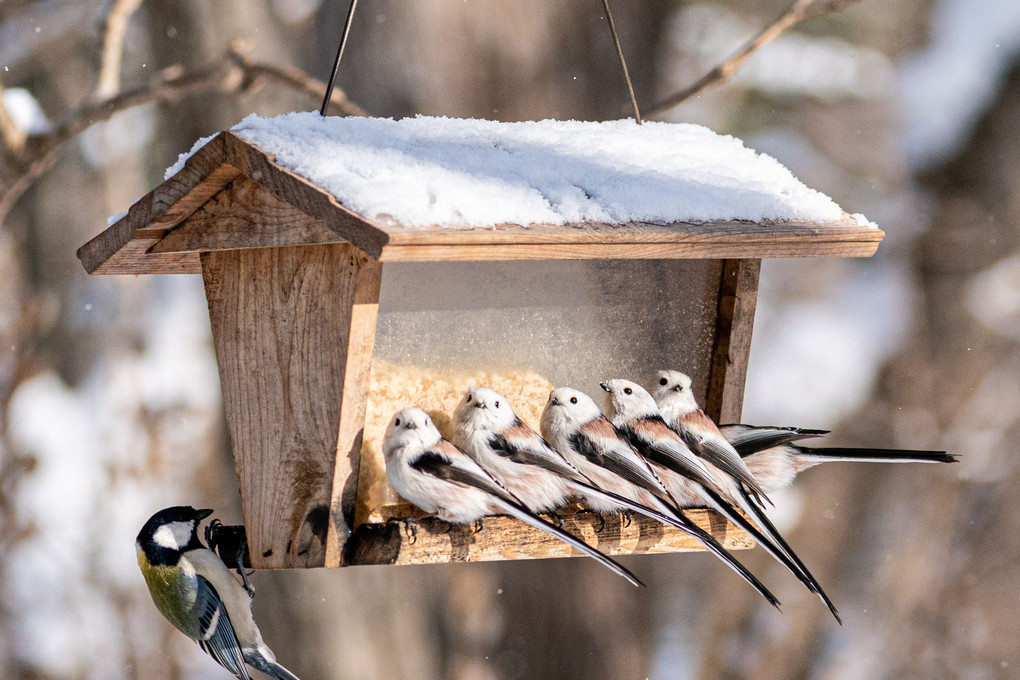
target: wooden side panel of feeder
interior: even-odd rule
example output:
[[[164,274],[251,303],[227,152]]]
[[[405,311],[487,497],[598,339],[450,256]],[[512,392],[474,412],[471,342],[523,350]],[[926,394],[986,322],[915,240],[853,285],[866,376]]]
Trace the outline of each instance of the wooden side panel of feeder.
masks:
[[[704,410],[716,423],[734,423],[740,420],[757,297],[761,261],[756,259],[723,260],[716,324],[716,333]]]
[[[257,569],[326,566],[328,547],[344,541],[354,504],[348,487],[335,488],[334,481],[356,475],[371,353],[361,351],[373,335],[381,266],[347,244],[207,252],[202,254],[202,264],[228,424],[236,466],[252,563]]]

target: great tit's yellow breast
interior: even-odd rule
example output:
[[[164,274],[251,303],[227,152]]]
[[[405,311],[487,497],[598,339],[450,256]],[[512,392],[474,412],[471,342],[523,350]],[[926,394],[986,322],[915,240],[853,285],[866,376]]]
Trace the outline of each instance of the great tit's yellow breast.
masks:
[[[137,557],[139,565],[154,603],[160,611],[173,625],[191,638],[197,640],[200,634],[199,613],[194,611],[198,590],[198,583],[194,570],[186,560],[179,561],[177,565],[153,565],[147,560],[143,551],[139,549]]]

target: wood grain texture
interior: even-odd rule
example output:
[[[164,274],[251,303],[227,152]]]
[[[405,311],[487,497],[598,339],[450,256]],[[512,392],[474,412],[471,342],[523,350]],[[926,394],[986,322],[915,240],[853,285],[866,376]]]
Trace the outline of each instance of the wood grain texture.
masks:
[[[434,518],[421,518],[407,525],[399,521],[359,525],[349,540],[344,552],[343,566],[393,564],[416,564],[566,557],[584,555],[544,532],[528,526],[513,518],[499,516],[484,519],[481,531],[476,532],[473,526],[452,526]],[[559,513],[564,520],[562,528],[609,555],[649,554],[704,550],[700,543],[676,529],[637,515],[628,519],[620,515],[606,516],[604,523],[593,513],[568,510]],[[710,533],[729,550],[750,548],[755,545],[752,539],[714,511],[695,507],[687,512],[692,520]]]
[[[179,226],[171,230],[150,249],[152,253],[182,253],[230,249],[344,242],[337,234],[326,227],[322,221],[311,217],[276,197],[258,183],[242,174],[208,201]]]
[[[321,220],[325,226],[372,258],[377,260],[388,237],[380,228],[343,206],[329,193],[317,187],[305,179],[277,165],[270,154],[228,132],[220,134],[223,140],[226,161],[257,182],[277,197],[313,218]]]
[[[365,257],[349,244],[204,252],[201,259],[225,406],[253,565],[257,568],[315,567],[325,565],[327,537],[332,528],[333,483],[336,472],[338,435],[354,303]]]
[[[343,547],[354,526],[362,448],[371,377],[371,373],[383,264],[362,255],[357,275],[346,346],[347,354],[343,373],[340,377],[342,384],[341,414],[338,432],[337,451],[330,508],[332,520],[327,538],[325,566],[339,566]]]
[[[124,254],[119,252],[135,238],[149,239],[162,237],[164,233],[188,217],[239,174],[237,168],[223,165],[224,144],[217,136],[190,158],[179,172],[133,204],[126,215],[80,248],[76,253],[88,273],[148,273],[164,267],[163,262],[177,257],[137,261],[137,247]]]
[[[756,306],[761,261],[757,259],[731,260],[723,261],[714,346],[704,410],[716,423],[729,422],[740,422],[743,398]]]

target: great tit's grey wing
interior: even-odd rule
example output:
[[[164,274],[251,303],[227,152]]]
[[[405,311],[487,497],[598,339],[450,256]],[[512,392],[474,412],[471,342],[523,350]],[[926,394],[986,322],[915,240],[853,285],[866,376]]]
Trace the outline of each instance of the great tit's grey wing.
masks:
[[[821,430],[785,427],[759,426],[752,426],[740,424],[728,424],[718,427],[723,435],[742,457],[770,448],[809,438],[819,437],[829,433],[825,430]]]
[[[209,654],[214,660],[241,680],[251,680],[245,665],[244,657],[226,609],[214,586],[204,576],[197,576],[198,589],[196,604],[200,622],[200,636],[198,642],[202,650]]]
[[[509,427],[505,433],[492,434],[488,442],[489,446],[499,455],[516,463],[536,466],[568,479],[579,480],[591,483],[589,479],[564,459],[560,454],[550,447],[541,436],[522,423]]]

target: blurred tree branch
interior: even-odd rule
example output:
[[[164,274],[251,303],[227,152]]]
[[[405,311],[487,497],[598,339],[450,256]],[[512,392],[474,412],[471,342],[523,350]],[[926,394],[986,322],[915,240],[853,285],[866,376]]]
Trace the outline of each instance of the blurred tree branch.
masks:
[[[82,104],[44,133],[30,134],[19,143],[20,131],[0,103],[0,143],[3,154],[0,158],[0,223],[18,199],[36,179],[52,166],[64,145],[94,123],[106,120],[121,111],[149,103],[173,103],[195,94],[213,92],[228,94],[246,94],[271,81],[308,95],[314,102],[325,89],[325,84],[294,67],[285,67],[251,60],[243,43],[235,41],[223,57],[214,64],[188,70],[169,66],[146,84]],[[328,110],[339,115],[364,116],[366,112],[350,101],[342,90],[334,89]]]
[[[860,0],[796,0],[783,15],[764,28],[739,51],[717,66],[689,86],[651,106],[646,113],[646,117],[654,117],[662,114],[690,98],[712,87],[727,82],[754,52],[772,42],[789,29],[798,24],[827,14],[841,11]]]
[[[103,42],[101,58],[101,64],[96,92],[96,98],[101,100],[110,98],[118,93],[120,89],[120,75],[125,36],[129,19],[141,4],[141,0],[111,0],[102,25]]]

